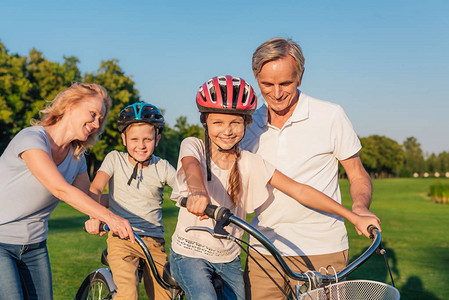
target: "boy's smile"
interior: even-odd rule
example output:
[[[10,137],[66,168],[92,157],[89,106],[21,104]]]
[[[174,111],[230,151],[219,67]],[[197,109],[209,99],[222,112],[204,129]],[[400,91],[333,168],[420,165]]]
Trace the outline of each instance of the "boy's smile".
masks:
[[[129,125],[126,129],[125,133],[122,133],[123,142],[126,147],[128,152],[135,160],[129,157],[129,161],[133,164],[138,163],[134,160],[141,161],[145,161],[153,154],[154,150],[157,145],[159,141],[161,136],[159,135],[156,136],[154,126],[146,123],[136,123]]]

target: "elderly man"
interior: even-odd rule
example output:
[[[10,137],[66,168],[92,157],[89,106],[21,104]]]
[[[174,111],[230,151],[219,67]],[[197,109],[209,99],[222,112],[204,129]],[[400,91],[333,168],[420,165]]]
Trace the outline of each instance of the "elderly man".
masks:
[[[360,160],[358,153],[361,148],[360,142],[350,122],[342,108],[338,105],[313,98],[303,93],[299,89],[304,71],[304,59],[301,48],[293,41],[280,38],[274,38],[262,44],[253,54],[252,67],[263,97],[266,103],[254,113],[252,125],[247,131],[241,147],[260,155],[283,173],[299,182],[310,185],[341,204],[341,198],[338,180],[338,162],[344,167],[350,183],[350,191],[353,202],[352,209],[355,213],[362,215],[373,215],[369,210],[372,191],[371,181]],[[348,241],[343,219],[305,207],[279,191],[274,191],[270,200],[256,211],[252,224],[268,238],[280,251],[291,267],[296,271],[317,270],[330,265],[338,271],[346,266],[348,259]],[[277,272],[254,251],[250,252],[257,260],[280,285],[284,294],[253,261],[248,259],[247,272],[252,299],[284,299],[289,289]],[[254,246],[265,255],[269,253],[255,241],[251,241]],[[268,255],[269,259],[274,262],[274,258]]]

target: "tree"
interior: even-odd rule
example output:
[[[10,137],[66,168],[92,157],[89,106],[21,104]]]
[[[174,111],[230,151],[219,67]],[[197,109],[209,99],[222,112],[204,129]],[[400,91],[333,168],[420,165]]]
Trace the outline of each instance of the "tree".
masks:
[[[415,137],[409,137],[403,142],[404,156],[404,165],[400,173],[404,177],[410,177],[414,173],[422,174],[426,171],[425,168],[425,161],[423,153],[421,149],[421,145],[420,144]]]
[[[404,154],[401,146],[395,141],[385,136],[373,135],[366,138],[361,138],[362,148],[360,152],[360,158],[367,171],[371,176],[378,177],[384,177],[397,176],[403,164]]]
[[[433,152],[426,160],[426,170],[432,174],[433,174],[440,171],[439,167],[439,163],[437,157]]]
[[[24,127],[28,126],[24,117],[26,112],[29,108],[30,101],[23,100],[28,98],[27,94],[31,88],[31,84],[27,78],[26,69],[26,65],[27,59],[18,55],[10,55],[4,45],[0,43],[0,121],[1,135],[0,146],[1,152],[5,149],[7,145],[16,133]]]
[[[443,176],[446,172],[449,172],[449,153],[445,151],[443,151],[438,155],[439,171]]]
[[[30,119],[39,119],[39,111],[43,109],[47,101],[53,100],[58,93],[69,86],[75,81],[100,84],[107,90],[112,100],[112,106],[109,113],[104,133],[98,142],[86,155],[86,159],[88,166],[89,176],[93,176],[107,153],[113,150],[125,151],[117,126],[118,113],[126,106],[136,102],[140,102],[140,98],[134,82],[123,71],[118,64],[118,60],[114,59],[106,61],[102,61],[97,71],[93,73],[87,73],[82,77],[78,66],[79,60],[73,56],[64,58],[63,64],[46,60],[42,53],[33,48],[29,53],[29,57],[9,53],[5,46],[0,41],[0,129],[1,133],[0,144],[0,154],[17,132],[26,127],[30,126]],[[203,131],[200,125],[188,125],[186,117],[180,116],[173,129],[166,125],[160,145],[155,149],[155,154],[170,161],[174,165],[176,165],[181,141],[187,136],[203,137]]]
[[[89,83],[95,83],[101,85],[107,90],[112,102],[112,106],[107,119],[105,130],[97,144],[92,148],[86,156],[90,177],[94,176],[96,171],[99,167],[101,162],[109,151],[115,150],[124,151],[124,147],[121,141],[121,137],[117,127],[117,119],[120,111],[129,104],[141,101],[138,92],[134,87],[135,83],[123,71],[118,64],[118,59],[113,59],[106,61],[102,61],[99,68],[96,73],[91,74],[87,73],[84,77],[84,82]]]
[[[29,53],[29,57],[23,57],[16,54],[9,54],[5,46],[0,43],[0,124],[2,133],[0,143],[0,150],[2,151],[17,132],[26,127],[30,126],[30,119],[39,119],[39,111],[43,109],[46,102],[54,99],[58,92],[69,86],[72,82],[80,80],[80,73],[77,65],[78,59],[74,57],[64,58],[65,62],[62,64],[48,61],[44,58],[42,53],[33,48]]]
[[[176,121],[175,128],[173,129],[168,126],[164,129],[161,140],[158,146],[155,150],[155,155],[156,155],[168,160],[175,167],[177,164],[178,157],[180,145],[183,139],[187,137],[192,136],[200,138],[204,138],[204,132],[201,126],[195,125],[191,125],[187,123],[187,118],[181,115]]]

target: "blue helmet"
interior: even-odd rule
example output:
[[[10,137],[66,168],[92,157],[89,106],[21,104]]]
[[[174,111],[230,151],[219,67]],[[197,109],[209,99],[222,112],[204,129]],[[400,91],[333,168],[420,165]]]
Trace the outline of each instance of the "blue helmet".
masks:
[[[153,105],[141,102],[139,103],[135,103],[124,108],[119,114],[117,123],[119,132],[123,132],[131,123],[147,123],[153,125],[157,130],[157,134],[161,133],[164,127],[165,123],[163,115],[157,107]]]

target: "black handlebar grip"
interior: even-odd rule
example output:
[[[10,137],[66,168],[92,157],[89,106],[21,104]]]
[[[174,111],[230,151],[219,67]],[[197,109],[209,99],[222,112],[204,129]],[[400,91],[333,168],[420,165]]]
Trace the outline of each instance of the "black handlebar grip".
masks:
[[[373,231],[374,232],[375,230],[379,230],[378,229],[375,225],[369,225],[367,229],[368,233],[370,234],[370,238],[373,239],[374,237]]]
[[[205,208],[204,214],[213,219],[217,220],[216,216],[216,212],[218,207],[216,205],[212,205],[211,204],[207,205],[206,210]]]
[[[213,219],[219,221],[224,217],[229,210],[230,209],[228,209],[224,207],[217,207],[216,205],[208,204],[204,212],[204,214]],[[187,198],[182,198],[180,204],[182,207],[186,207],[187,202]]]
[[[103,222],[101,222],[99,226],[99,231],[102,232],[106,231],[110,231],[110,230],[107,224]]]
[[[110,230],[107,224],[103,222],[100,222],[99,227],[99,231],[102,232],[110,231]],[[83,227],[83,229],[86,233],[87,231],[85,227]]]

